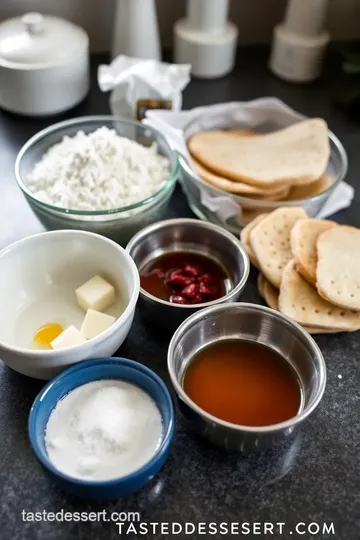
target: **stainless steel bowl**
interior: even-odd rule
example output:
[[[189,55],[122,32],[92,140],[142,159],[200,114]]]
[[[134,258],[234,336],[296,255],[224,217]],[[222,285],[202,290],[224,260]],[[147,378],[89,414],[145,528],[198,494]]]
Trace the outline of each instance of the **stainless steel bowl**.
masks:
[[[294,434],[301,423],[315,410],[323,395],[326,383],[326,367],[321,351],[313,339],[300,325],[278,312],[263,306],[244,303],[234,303],[206,308],[189,317],[176,331],[170,343],[168,353],[168,368],[171,380],[179,400],[180,409],[191,427],[214,443],[225,448],[247,452],[270,447],[287,439]],[[207,413],[194,403],[186,394],[182,386],[183,377],[188,363],[199,350],[219,340],[237,338],[254,341],[271,347],[283,356],[295,369],[300,379],[302,390],[302,404],[297,416],[279,424],[262,427],[250,427],[233,424],[219,419]]]
[[[194,219],[181,218],[161,221],[145,228],[134,236],[125,249],[134,260],[140,272],[143,267],[152,259],[168,252],[179,251],[190,251],[203,254],[211,257],[221,264],[229,274],[228,290],[226,295],[214,301],[200,304],[188,305],[174,304],[157,298],[141,288],[139,302],[144,314],[152,321],[166,328],[174,330],[185,319],[194,312],[207,306],[236,301],[239,297],[247,281],[249,272],[249,259],[239,240],[221,227]]]

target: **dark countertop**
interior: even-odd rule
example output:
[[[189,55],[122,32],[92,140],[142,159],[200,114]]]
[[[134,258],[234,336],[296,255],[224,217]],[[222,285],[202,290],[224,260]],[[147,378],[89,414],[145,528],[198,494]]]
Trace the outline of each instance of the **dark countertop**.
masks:
[[[143,522],[285,522],[283,536],[275,526],[273,535],[255,534],[246,538],[284,538],[358,540],[360,536],[360,414],[360,341],[358,332],[353,334],[325,335],[315,338],[324,353],[328,369],[328,385],[321,404],[292,445],[256,456],[243,457],[218,450],[195,438],[186,431],[179,414],[175,443],[170,457],[164,468],[151,484],[134,496],[111,503],[91,503],[66,496],[44,473],[30,449],[27,437],[27,418],[32,402],[44,383],[19,375],[0,363],[0,536],[4,540],[107,539],[119,537],[117,527],[110,522],[76,523],[50,522],[23,522],[21,512],[63,511],[138,511]],[[231,76],[212,82],[193,81],[184,93],[184,108],[233,100],[247,100],[263,96],[277,96],[302,113],[325,118],[331,128],[341,139],[348,153],[350,166],[347,181],[356,187],[360,185],[360,127],[333,107],[329,89],[334,77],[330,71],[319,83],[308,86],[289,85],[274,78],[266,69],[267,55],[263,49],[240,49],[237,69]],[[21,145],[34,133],[59,119],[32,120],[20,118],[0,112],[1,191],[0,202],[0,249],[14,241],[43,229],[28,207],[16,185],[13,175],[14,160]],[[166,366],[166,353],[169,338],[161,331],[145,326],[138,312],[133,327],[118,354],[144,363],[153,369],[169,384]],[[99,60],[105,61],[105,57],[93,57],[93,89],[86,101],[64,117],[108,113],[108,96],[100,93],[95,82],[95,67]],[[295,527],[298,522],[334,523],[335,535],[296,534]],[[338,221],[360,226],[360,189],[351,207],[335,216]],[[181,190],[177,187],[168,212],[168,216],[192,216]],[[253,272],[242,299],[256,302],[260,301],[255,285],[257,275]],[[171,536],[151,534],[137,538],[186,538],[181,535]],[[203,535],[210,538],[223,538],[223,536]]]

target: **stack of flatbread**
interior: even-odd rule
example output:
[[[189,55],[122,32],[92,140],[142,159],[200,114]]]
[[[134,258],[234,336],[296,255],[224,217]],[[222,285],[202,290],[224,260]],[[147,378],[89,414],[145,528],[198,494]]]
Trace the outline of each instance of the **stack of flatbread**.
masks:
[[[327,333],[360,330],[360,230],[353,227],[339,225],[332,221],[308,218],[303,209],[299,207],[281,207],[269,214],[258,216],[255,220],[242,230],[241,239],[251,261],[260,271],[258,278],[258,288],[261,295],[270,307],[280,311],[302,325],[311,333]]]
[[[330,154],[327,123],[321,119],[311,119],[300,122],[278,131],[263,135],[243,130],[215,131],[198,132],[187,141],[195,172],[208,183],[224,191],[249,198],[272,201],[285,200],[298,200],[312,196],[322,192],[332,184],[331,179],[325,174]]]

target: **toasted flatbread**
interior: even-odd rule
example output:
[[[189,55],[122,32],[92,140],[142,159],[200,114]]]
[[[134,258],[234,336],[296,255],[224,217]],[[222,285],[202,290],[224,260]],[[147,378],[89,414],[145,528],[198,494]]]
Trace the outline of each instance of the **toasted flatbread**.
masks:
[[[297,269],[305,279],[315,286],[316,282],[317,254],[317,241],[320,235],[325,231],[338,225],[335,222],[327,220],[313,219],[308,219],[297,220],[291,231],[291,248],[296,264]]]
[[[260,221],[250,233],[250,242],[262,272],[265,276],[275,287],[279,289],[283,270],[288,262],[293,258],[290,242],[290,232],[293,226],[299,219],[303,219],[307,217],[305,211],[299,207],[283,207],[275,210]]]
[[[304,326],[313,326],[328,329],[335,331],[352,331],[360,329],[360,312],[343,309],[334,305],[323,299],[313,287],[297,272],[294,260],[291,260],[286,266],[283,273],[280,289],[279,300],[279,308],[281,312]]]
[[[286,128],[269,134],[246,137],[241,137],[228,131],[211,131],[195,133],[188,141],[188,146],[191,153],[203,166],[212,171],[227,178],[260,187],[287,186],[312,183],[322,175],[326,168],[330,154],[327,123],[320,119],[311,119],[297,123]]]
[[[289,193],[285,200],[299,200],[314,196],[320,194],[332,185],[333,181],[328,175],[324,174],[320,178],[309,184],[301,185],[296,185],[290,188]]]
[[[360,311],[360,230],[354,227],[346,226],[338,226],[324,232],[318,237],[317,244],[317,251],[318,261],[316,273],[316,284],[319,294],[325,299],[332,303],[344,308]]]
[[[240,234],[240,239],[248,255],[251,262],[258,270],[259,264],[255,254],[252,248],[250,240],[250,233],[254,228],[267,214],[260,214],[253,219],[250,223],[243,228]]]
[[[278,311],[279,307],[278,304],[279,290],[270,283],[261,272],[259,272],[258,279],[258,290],[260,294],[266,302],[270,308]]]
[[[249,197],[264,200],[283,200],[289,193],[289,188],[287,187],[274,190],[268,190],[240,182],[233,181],[225,177],[210,171],[199,162],[196,158],[192,157],[192,165],[197,174],[208,183],[224,191]]]
[[[264,274],[259,273],[258,280],[258,289],[260,294],[264,299],[269,307],[275,310],[279,311],[279,306],[278,302],[279,298],[279,290],[272,285],[263,275]],[[305,330],[311,334],[315,334],[334,333],[340,332],[343,330],[325,328],[313,326],[302,325]]]

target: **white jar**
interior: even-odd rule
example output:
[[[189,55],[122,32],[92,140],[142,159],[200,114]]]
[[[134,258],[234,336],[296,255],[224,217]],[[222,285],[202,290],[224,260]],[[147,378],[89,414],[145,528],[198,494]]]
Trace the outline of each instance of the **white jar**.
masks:
[[[30,13],[20,17],[10,19],[0,24],[0,107],[12,112],[32,116],[42,116],[56,114],[71,108],[83,100],[89,89],[89,37],[83,29],[63,19],[36,13]]]

